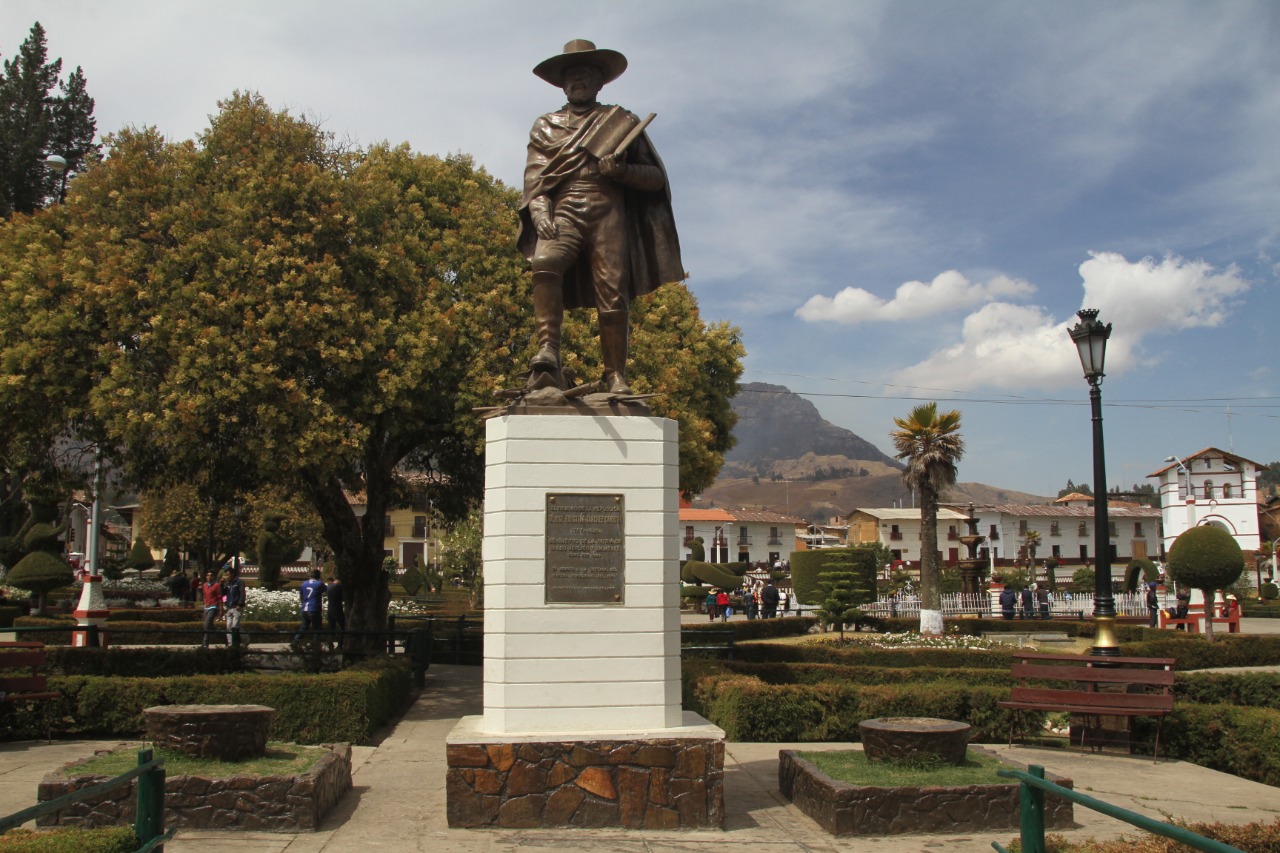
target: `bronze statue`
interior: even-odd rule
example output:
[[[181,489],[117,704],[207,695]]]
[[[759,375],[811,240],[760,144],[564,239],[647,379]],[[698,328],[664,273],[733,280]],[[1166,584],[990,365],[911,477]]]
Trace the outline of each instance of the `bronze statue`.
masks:
[[[532,265],[532,284],[538,351],[532,360],[527,392],[547,388],[567,390],[561,362],[561,328],[564,309],[595,306],[599,320],[604,378],[595,389],[618,397],[632,394],[625,377],[628,352],[629,300],[686,277],[681,261],[666,172],[644,129],[652,115],[643,122],[623,108],[597,103],[600,88],[622,74],[628,63],[623,55],[578,38],[565,45],[564,52],[535,66],[534,74],[565,91],[567,105],[536,120],[530,133],[518,245]]]

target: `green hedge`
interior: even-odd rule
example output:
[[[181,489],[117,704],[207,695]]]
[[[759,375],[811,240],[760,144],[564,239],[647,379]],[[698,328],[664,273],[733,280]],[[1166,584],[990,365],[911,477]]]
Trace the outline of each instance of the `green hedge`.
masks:
[[[951,681],[1009,688],[1013,682],[1010,672],[1004,669],[937,667],[906,667],[856,666],[833,664],[808,664],[752,663],[734,660],[721,662],[724,669],[730,672],[755,677],[768,684],[819,684],[824,682],[837,681],[853,684],[873,685]]]
[[[1227,704],[1235,706],[1250,706],[1280,711],[1280,672],[1193,672],[1177,674],[1174,692],[1179,701],[1187,701],[1203,704]]]
[[[193,607],[118,609],[111,610],[108,619],[108,623],[123,622],[176,623],[199,623],[202,618],[202,608]]]
[[[1176,669],[1180,671],[1229,667],[1280,665],[1280,635],[1246,635],[1216,634],[1214,642],[1207,642],[1201,634],[1177,638],[1170,636],[1134,643],[1123,643],[1121,651],[1125,656],[1152,657],[1172,657],[1177,660]],[[1184,632],[1164,632],[1169,636]]]
[[[116,646],[108,648],[74,648],[67,646],[49,646],[47,650],[45,672],[50,675],[80,675],[138,677],[155,677],[185,675],[216,675],[245,671],[240,652],[224,646],[207,648],[132,648]]]
[[[855,654],[809,646],[750,644],[739,647],[740,658],[759,657],[761,661],[685,661],[685,707],[699,712],[725,730],[731,740],[777,742],[858,740],[858,721],[885,716],[926,716],[966,721],[973,726],[975,741],[1004,741],[1011,729],[1022,738],[1040,732],[1046,715],[1040,712],[1011,712],[996,707],[1008,694],[1009,652],[981,658],[966,650],[861,650]],[[1189,673],[1177,675],[1175,711],[1163,723],[1161,754],[1280,787],[1280,673]],[[1218,643],[1161,640],[1155,652],[1210,649],[1204,654],[1248,655],[1249,640]],[[1134,718],[1135,742],[1153,744],[1157,720]],[[805,658],[829,658],[823,663],[786,663]],[[1001,657],[1005,660],[999,668],[989,666]],[[965,661],[982,665],[966,669]]]
[[[204,639],[202,621],[174,622],[149,622],[135,621],[118,624],[109,623],[101,629],[109,634],[109,644],[114,645],[200,645]],[[286,642],[298,629],[298,622],[259,622],[241,621],[241,634],[251,641],[255,633],[265,635],[263,639],[268,642]],[[55,617],[49,618],[23,617],[15,621],[15,627],[49,628],[74,626],[75,620],[71,617]],[[49,645],[70,645],[71,632],[48,632],[31,633],[23,639],[39,640]],[[220,624],[215,627],[214,635],[225,639],[225,626]]]
[[[792,581],[797,600],[805,604],[816,605],[822,603],[822,593],[819,576],[825,571],[847,571],[857,573],[862,579],[862,587],[874,591],[876,587],[877,567],[875,553],[866,548],[833,548],[792,552],[790,560]]]
[[[735,641],[770,639],[784,637],[800,636],[808,633],[816,624],[816,620],[810,617],[788,617],[788,618],[740,620],[725,623],[719,622],[713,623],[709,622],[695,623],[682,625],[682,631],[723,631],[727,629],[733,632]]]
[[[335,674],[308,675],[298,674],[264,675],[253,674],[205,675],[152,678],[81,676],[50,677],[49,685],[63,696],[48,703],[55,733],[68,736],[136,737],[144,731],[143,708],[169,704],[262,704],[277,709],[272,738],[300,743],[363,742],[404,708],[413,686],[407,659],[380,657]],[[44,735],[44,709],[39,702],[0,706],[0,721],[11,736],[26,739]]]
[[[973,727],[972,738],[977,741],[1002,741],[1009,736],[1011,723],[1017,731],[1035,731],[1043,723],[1044,715],[1036,712],[1008,711],[997,707],[997,703],[1008,698],[1008,687],[941,682],[893,684],[853,684],[835,681],[815,684],[771,685],[753,677],[729,673],[720,675],[708,674],[698,679],[691,692],[696,711],[725,730],[728,740],[750,742],[797,742],[858,741],[858,722],[877,717],[931,717],[968,722]]]
[[[140,845],[132,826],[111,826],[91,829],[72,827],[35,831],[19,828],[11,830],[0,837],[0,853],[133,853]]]
[[[747,662],[821,663],[881,667],[952,667],[1011,670],[1013,649],[955,649],[943,648],[915,649],[873,648],[857,646],[838,646],[832,643],[793,644],[748,643],[735,647],[735,658]]]
[[[1165,719],[1162,734],[1162,754],[1266,784],[1280,787],[1280,711],[1269,708],[1241,707],[1184,702],[1175,705],[1173,713]],[[1148,740],[1153,737],[1156,723],[1145,718],[1138,718],[1134,729],[1142,731]]]

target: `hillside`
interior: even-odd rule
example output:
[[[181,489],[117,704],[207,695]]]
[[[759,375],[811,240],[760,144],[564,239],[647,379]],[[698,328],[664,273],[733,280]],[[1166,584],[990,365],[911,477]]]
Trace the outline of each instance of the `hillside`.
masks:
[[[820,522],[846,514],[858,507],[913,506],[912,496],[902,483],[900,463],[854,433],[826,421],[814,405],[783,386],[747,382],[732,403],[739,420],[734,432],[739,442],[728,455],[718,480],[695,501],[698,506],[769,509]],[[979,483],[959,483],[943,497],[954,503],[1043,503],[1050,499]]]

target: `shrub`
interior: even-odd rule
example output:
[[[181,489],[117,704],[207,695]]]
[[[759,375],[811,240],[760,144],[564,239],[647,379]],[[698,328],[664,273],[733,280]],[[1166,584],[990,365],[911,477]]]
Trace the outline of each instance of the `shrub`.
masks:
[[[51,701],[48,711],[56,733],[75,736],[137,737],[144,729],[143,708],[168,704],[264,704],[277,710],[272,737],[300,743],[363,742],[404,707],[410,694],[412,679],[408,661],[401,657],[379,658],[338,673],[314,675],[291,674],[279,675],[242,674],[181,676],[157,678],[77,676],[50,677],[50,687],[63,695],[61,699]],[[0,706],[0,721],[18,737],[31,738],[44,735],[43,711],[33,703]]]
[[[839,664],[854,666],[899,667],[918,667],[1002,669],[1008,672],[1012,664],[1012,652],[1001,649],[951,649],[947,648],[891,649],[851,646],[839,647],[832,643],[790,644],[750,643],[735,647],[735,658],[746,662],[779,662]]]
[[[156,562],[144,539],[139,537],[133,545],[123,565],[124,569],[135,569],[141,571],[153,568]]]
[[[225,647],[204,649],[142,648],[113,647],[109,648],[74,648],[67,646],[53,646],[46,650],[46,673],[50,675],[77,675],[139,677],[156,677],[200,674],[213,675],[245,671],[240,651]]]
[[[1171,657],[1176,659],[1176,669],[1180,671],[1228,667],[1257,666],[1268,666],[1280,664],[1280,635],[1256,635],[1252,636],[1228,635],[1211,644],[1199,636],[1180,637],[1181,632],[1161,632],[1170,636],[1141,642],[1124,644],[1121,652],[1127,656],[1146,657]]]
[[[132,853],[141,846],[132,826],[113,826],[90,829],[73,827],[36,831],[24,829],[12,829],[0,837],[0,853]]]
[[[1164,721],[1162,747],[1170,758],[1179,758],[1203,766],[1274,786],[1280,784],[1280,711],[1270,708],[1240,707],[1183,702],[1175,705],[1173,713]],[[1136,717],[1135,730],[1146,729],[1148,737],[1152,733],[1156,722]]]
[[[1234,672],[1228,673],[1206,672],[1192,672],[1177,674],[1174,692],[1180,701],[1189,701],[1201,704],[1225,704],[1237,706],[1252,706],[1280,710],[1280,672]]]
[[[1274,600],[1280,597],[1280,588],[1273,582],[1266,582],[1261,586],[1260,597],[1266,600]]]
[[[876,590],[877,564],[876,552],[870,549],[857,547],[824,549],[793,552],[791,556],[792,583],[798,602],[814,605],[822,603],[823,594],[820,577],[823,572],[840,571],[850,571],[858,573],[863,581],[858,585],[872,591]]]

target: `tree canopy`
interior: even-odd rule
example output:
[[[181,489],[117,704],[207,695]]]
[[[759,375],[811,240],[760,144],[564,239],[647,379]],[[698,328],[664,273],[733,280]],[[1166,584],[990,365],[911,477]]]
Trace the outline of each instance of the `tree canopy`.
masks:
[[[61,79],[62,59],[48,61],[45,30],[36,22],[12,59],[5,60],[0,75],[0,217],[7,217],[15,212],[29,214],[59,197],[64,181],[83,168],[87,158],[96,155],[94,101],[87,93],[84,73],[79,66],[65,79]],[[56,155],[66,159],[65,175],[51,170],[44,163],[47,155]]]
[[[1207,524],[1188,528],[1176,538],[1168,553],[1168,572],[1177,583],[1203,591],[1207,616],[1211,615],[1215,592],[1235,582],[1245,570],[1243,552],[1233,536],[1223,528]],[[1205,624],[1206,639],[1213,639],[1213,621],[1206,617]]]
[[[425,473],[432,502],[447,519],[461,519],[480,497],[483,479],[483,424],[472,410],[495,402],[499,389],[518,387],[534,343],[523,260],[515,249],[517,195],[462,156],[434,157],[383,144],[360,150],[339,148],[314,124],[271,109],[255,94],[236,94],[195,142],[169,142],[152,129],[126,130],[108,140],[109,155],[77,178],[65,202],[35,217],[16,217],[0,229],[0,403],[23,414],[0,428],[4,448],[40,448],[67,431],[107,437],[129,479],[145,490],[194,483],[200,499],[222,506],[265,483],[284,484],[304,495],[314,510],[347,592],[352,628],[378,628],[384,622],[387,590],[382,567],[383,520],[408,469]],[[658,394],[654,408],[681,421],[681,485],[699,489],[712,480],[730,443],[731,411],[742,352],[736,329],[703,323],[687,288],[666,287],[636,306],[633,336],[633,388]],[[582,360],[598,357],[586,343],[588,319],[575,317]],[[362,496],[363,515],[352,509],[352,495]]]

